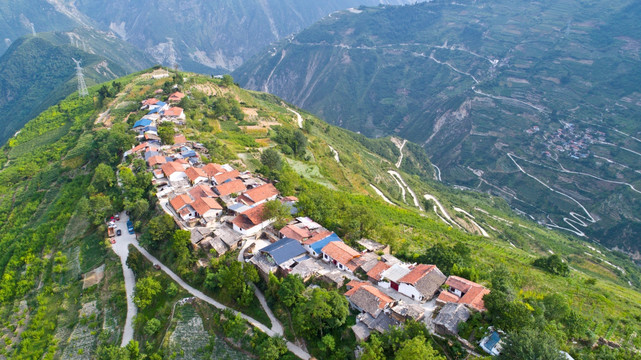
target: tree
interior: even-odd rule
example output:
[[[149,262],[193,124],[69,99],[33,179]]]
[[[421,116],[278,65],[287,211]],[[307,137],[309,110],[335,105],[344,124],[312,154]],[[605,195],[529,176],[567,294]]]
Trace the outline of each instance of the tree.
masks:
[[[101,193],[90,197],[90,205],[93,211],[92,217],[94,225],[98,225],[104,222],[107,217],[113,212],[113,209],[111,201],[109,197]]]
[[[93,183],[98,191],[105,191],[110,188],[116,184],[116,177],[115,173],[112,168],[108,165],[101,163],[96,168],[94,174]]]
[[[158,243],[165,240],[168,240],[172,235],[176,226],[174,221],[172,217],[166,213],[150,220],[147,230],[153,243]]]
[[[271,299],[277,299],[278,297],[278,292],[280,288],[281,284],[283,280],[282,280],[277,277],[271,272],[270,272],[268,276],[267,290],[266,290],[265,294]]]
[[[268,148],[262,152],[261,157],[261,163],[268,169],[273,172],[281,171],[282,166],[282,159],[280,154],[277,150],[272,148]]]
[[[309,339],[319,335],[322,336],[327,333],[342,326],[345,322],[349,312],[347,300],[344,296],[335,291],[326,290],[321,288],[314,288],[311,293],[309,299],[301,301],[296,305],[293,316],[293,320],[295,328],[298,332]]]
[[[174,255],[174,261],[179,273],[184,274],[189,272],[191,266],[193,261],[192,256],[190,249],[191,245],[191,232],[186,230],[175,230],[172,240],[171,248]]]
[[[143,309],[150,305],[156,295],[160,293],[162,289],[161,285],[155,278],[151,277],[146,277],[137,281],[136,283],[134,295],[134,302],[139,308]]]
[[[132,202],[128,201],[125,202],[125,207],[130,211],[133,218],[140,218],[149,208],[149,202],[143,198],[139,198]]]
[[[525,328],[508,334],[507,338],[500,354],[497,358],[499,360],[517,359],[524,360],[559,360],[564,359],[563,355],[559,352],[557,341],[545,331],[541,331],[529,328]]]
[[[141,253],[137,250],[132,250],[131,247],[134,245],[130,245],[130,250],[127,257],[126,264],[136,275],[140,273],[143,269],[143,262],[145,261]]]
[[[282,228],[287,222],[290,216],[290,209],[279,200],[272,200],[265,203],[264,207],[264,211],[263,215],[265,219],[275,219],[274,226],[277,230],[278,229]]]
[[[285,277],[282,281],[278,290],[278,297],[283,304],[289,308],[292,308],[298,301],[301,297],[304,290],[305,290],[305,286],[300,276],[298,275],[291,275]]]
[[[222,84],[227,87],[230,87],[234,85],[234,80],[232,76],[228,74],[224,74],[222,78]]]
[[[168,122],[164,122],[166,123],[161,123],[158,128],[158,135],[161,139],[162,143],[166,145],[173,145],[174,143],[175,130],[172,123]]]
[[[154,334],[159,330],[161,326],[161,322],[157,319],[155,318],[151,318],[153,319],[148,320],[143,330],[146,335],[150,336]]]
[[[363,345],[363,352],[360,359],[363,360],[385,360],[384,350],[383,348],[383,344],[378,335],[372,334],[369,341]]]
[[[259,359],[264,360],[275,360],[279,359],[288,352],[285,340],[279,336],[275,337],[269,337],[259,344],[258,349]]]
[[[144,356],[140,353],[139,344],[136,340],[131,340],[126,346],[125,348],[128,354],[128,359],[130,360],[134,360],[143,359]]]
[[[445,357],[442,356],[435,350],[431,346],[422,335],[419,335],[402,343],[395,356],[395,360],[445,360]]]
[[[418,258],[420,262],[436,265],[444,274],[449,275],[455,263],[456,264],[460,265],[469,260],[470,249],[463,243],[458,243],[451,247],[446,246],[442,243],[438,243],[427,249],[423,255]]]
[[[562,276],[566,277],[569,276],[570,272],[569,266],[562,259],[559,255],[554,254],[547,257],[543,257],[536,259],[533,263],[534,266],[549,272],[553,274]]]

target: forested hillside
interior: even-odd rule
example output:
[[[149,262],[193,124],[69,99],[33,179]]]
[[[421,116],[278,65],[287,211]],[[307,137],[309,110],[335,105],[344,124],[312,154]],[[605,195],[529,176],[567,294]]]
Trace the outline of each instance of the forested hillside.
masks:
[[[0,301],[2,356],[13,359],[64,358],[135,359],[140,352],[155,357],[213,358],[223,353],[237,358],[250,353],[265,359],[292,358],[292,353],[281,352],[284,340],[301,342],[316,358],[328,358],[334,353],[350,359],[357,343],[350,329],[356,313],[347,311],[344,289],[316,280],[304,284],[293,277],[262,279],[237,262],[238,249],[222,256],[192,246],[187,231],[178,229],[162,207],[145,160],[122,157],[136,142],[132,126],[148,111],[139,109],[141,101],[157,96],[165,100],[171,90],[188,94],[179,104],[186,114],[184,125],[159,126],[159,136],[170,141],[164,148],[171,152],[174,135],[182,134],[203,153],[201,161],[226,164],[274,182],[283,196],[296,196],[299,214],[313,219],[354,247],[363,236],[390,246],[392,254],[405,261],[435,264],[445,272],[470,278],[493,291],[485,300],[488,312],[475,314],[459,334],[476,344],[490,324],[554,352],[564,350],[581,359],[627,359],[639,348],[638,330],[641,316],[640,271],[626,256],[543,227],[517,216],[501,198],[449,188],[428,178],[432,171],[421,147],[392,138],[371,139],[331,125],[268,94],[241,90],[229,76],[221,80],[189,73],[170,74],[169,78],[153,79],[148,71],[91,88],[89,97],[73,95],[44,111],[3,147],[0,195]],[[133,249],[126,263],[135,272],[138,317],[134,324],[133,343],[120,349],[126,309],[121,267],[106,238],[108,217],[124,209],[130,212],[140,243],[190,285],[269,326],[271,322],[251,292],[245,297],[247,281],[256,283],[285,327],[284,339],[270,338],[229,311],[221,312],[203,302],[178,300],[192,296]],[[397,329],[361,344],[368,350],[392,358],[402,339],[405,352],[415,343],[455,359],[466,354],[457,339],[433,337],[422,323],[408,323],[407,331]],[[95,279],[95,271],[104,263],[104,278]],[[322,329],[310,321],[312,315],[322,319]],[[279,221],[289,221],[290,212],[277,214]],[[323,308],[330,312],[329,318],[312,310]]]
[[[492,1],[434,2],[401,7],[367,8],[335,14],[247,62],[233,74],[243,87],[275,93],[337,125],[374,137],[394,134],[423,145],[435,166],[435,176],[445,182],[503,197],[524,216],[550,227],[629,251],[637,259],[641,248],[637,235],[640,228],[641,193],[639,124],[635,120],[641,111],[639,34],[637,18],[641,15],[636,1],[592,2],[565,0],[534,2]]]
[[[147,59],[131,46],[117,39],[110,39],[104,34],[83,29],[65,33],[45,33],[21,38],[13,42],[12,46],[0,58],[0,143],[3,143],[24,125],[28,121],[50,106],[77,90],[76,66],[72,58],[82,61],[86,82],[89,86],[122,76],[150,65]]]

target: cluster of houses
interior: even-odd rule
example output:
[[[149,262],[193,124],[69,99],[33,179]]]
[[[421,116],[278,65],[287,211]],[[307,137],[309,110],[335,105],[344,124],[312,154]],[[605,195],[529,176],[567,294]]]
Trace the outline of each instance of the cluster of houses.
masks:
[[[391,327],[409,319],[427,322],[436,332],[457,336],[458,324],[468,320],[472,311],[485,311],[483,297],[490,291],[479,284],[457,276],[446,276],[434,265],[405,263],[390,254],[389,247],[368,239],[357,240],[358,250],[348,245],[336,234],[307,217],[298,217],[276,232],[272,225],[274,221],[266,215],[266,202],[277,200],[289,207],[292,216],[297,213],[295,197],[282,197],[274,185],[250,172],[241,172],[228,164],[203,163],[201,153],[206,154],[208,150],[199,143],[190,141],[180,134],[175,136],[173,145],[163,145],[155,132],[157,122],[171,121],[179,125],[184,119],[183,110],[152,98],[142,102],[142,108],[150,111],[147,115],[134,124],[133,130],[139,133],[139,144],[126,152],[126,156],[143,158],[152,172],[157,196],[164,211],[172,215],[179,226],[190,231],[192,244],[218,256],[243,246],[241,255],[258,269],[260,275],[266,278],[272,273],[282,276],[298,275],[304,280],[316,277],[333,283],[340,289],[347,279],[345,294],[352,308],[358,311],[357,323],[352,328],[358,340],[366,340],[373,331],[385,332]],[[185,95],[179,92],[169,95],[168,103],[178,103]],[[440,311],[434,316],[435,303],[440,306]]]
[[[368,239],[357,241],[360,251],[346,244],[334,233],[329,231],[309,218],[299,217],[278,231],[280,239],[256,251],[250,260],[265,278],[271,272],[282,276],[299,275],[305,280],[319,276],[339,287],[348,279],[346,296],[352,308],[358,311],[357,322],[353,329],[358,340],[366,340],[373,331],[385,332],[393,325],[397,325],[408,319],[429,322],[438,333],[457,336],[459,323],[467,321],[473,311],[485,311],[483,296],[491,292],[483,286],[458,276],[446,276],[434,265],[405,263],[390,254],[388,247]],[[443,305],[434,319],[430,307],[425,305],[429,303]],[[339,275],[327,277],[327,268],[333,268]]]

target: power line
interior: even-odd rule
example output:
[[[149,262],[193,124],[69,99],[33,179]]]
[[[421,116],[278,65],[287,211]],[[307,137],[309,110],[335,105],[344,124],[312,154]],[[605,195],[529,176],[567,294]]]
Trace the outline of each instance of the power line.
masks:
[[[81,60],[80,61],[73,58],[72,59],[76,64],[76,75],[78,79],[78,93],[80,97],[83,97],[88,95],[88,91],[84,78],[82,67],[80,66]]]

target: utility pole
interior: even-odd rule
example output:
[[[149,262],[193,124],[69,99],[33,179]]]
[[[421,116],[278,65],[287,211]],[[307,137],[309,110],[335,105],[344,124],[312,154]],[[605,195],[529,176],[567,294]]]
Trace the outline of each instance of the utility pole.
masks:
[[[76,64],[76,75],[78,79],[78,93],[80,97],[83,97],[88,95],[88,90],[85,82],[84,77],[83,71],[80,65],[81,61],[80,61],[73,58],[72,59]]]

